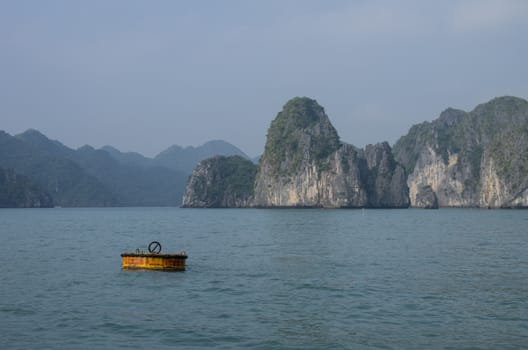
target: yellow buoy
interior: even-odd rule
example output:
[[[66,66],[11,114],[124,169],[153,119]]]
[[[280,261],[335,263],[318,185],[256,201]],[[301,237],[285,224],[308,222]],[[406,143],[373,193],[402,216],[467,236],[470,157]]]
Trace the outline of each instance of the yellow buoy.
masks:
[[[121,254],[122,260],[122,268],[128,270],[141,269],[165,271],[184,271],[186,260],[188,257],[185,252],[182,252],[174,254],[160,254],[161,250],[161,243],[154,241],[148,245],[148,252],[137,249],[135,252],[131,253],[126,252]]]

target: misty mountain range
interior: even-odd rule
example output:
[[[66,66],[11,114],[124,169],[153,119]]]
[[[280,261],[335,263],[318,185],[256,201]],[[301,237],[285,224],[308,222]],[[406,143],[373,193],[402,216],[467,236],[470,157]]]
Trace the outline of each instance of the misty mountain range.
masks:
[[[111,146],[104,146],[100,150],[87,145],[74,150],[55,140],[51,140],[39,131],[30,129],[23,133],[13,136],[0,130],[0,168],[15,172],[3,186],[7,188],[8,184],[13,187],[18,174],[23,177],[32,189],[32,196],[20,198],[21,206],[51,206],[48,202],[37,201],[31,202],[30,198],[43,198],[33,193],[39,190],[53,199],[53,205],[66,207],[89,206],[179,206],[188,176],[199,161],[215,155],[238,155],[248,159],[247,155],[235,146],[220,140],[210,141],[199,147],[182,147],[175,145],[170,147],[152,159],[135,152],[122,152]],[[14,206],[12,197],[9,203],[3,203],[0,197],[0,206]],[[15,192],[23,197],[24,190]]]

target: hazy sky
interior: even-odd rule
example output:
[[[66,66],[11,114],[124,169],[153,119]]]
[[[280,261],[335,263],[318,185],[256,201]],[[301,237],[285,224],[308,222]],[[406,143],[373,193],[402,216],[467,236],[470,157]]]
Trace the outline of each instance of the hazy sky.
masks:
[[[343,141],[361,146],[386,140],[392,144],[415,123],[435,119],[447,106],[467,110],[496,96],[511,95],[528,98],[528,0],[407,1],[289,1],[285,0],[239,1],[111,1],[50,1],[0,0],[0,128],[14,135],[33,127],[73,148],[88,144],[98,147],[109,144],[125,151],[136,151],[151,156],[173,144],[197,146],[211,139],[223,139],[236,145],[252,157],[263,152],[267,128],[287,100],[295,96],[308,96],[316,99],[325,109]]]

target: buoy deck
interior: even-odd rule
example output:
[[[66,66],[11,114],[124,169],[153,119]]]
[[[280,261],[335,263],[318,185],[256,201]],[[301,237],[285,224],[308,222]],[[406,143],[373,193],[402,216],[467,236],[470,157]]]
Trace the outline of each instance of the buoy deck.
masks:
[[[173,254],[143,253],[121,253],[122,261],[122,268],[131,270],[138,269],[156,270],[165,271],[184,271],[187,255],[183,253]]]

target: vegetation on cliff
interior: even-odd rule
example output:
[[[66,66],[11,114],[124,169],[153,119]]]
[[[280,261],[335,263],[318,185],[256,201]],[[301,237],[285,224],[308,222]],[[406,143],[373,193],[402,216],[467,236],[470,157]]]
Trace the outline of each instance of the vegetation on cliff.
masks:
[[[483,136],[483,141],[487,141],[486,151],[495,162],[496,164],[499,176],[513,188],[521,189],[528,187],[528,102],[519,98],[509,97],[499,99],[495,99],[486,104],[477,107],[474,113],[481,116],[480,128],[487,131]]]
[[[268,132],[263,159],[271,165],[276,175],[292,174],[292,170],[296,169],[303,160],[314,160],[319,161],[327,157],[338,149],[340,145],[338,134],[334,127],[330,124],[323,108],[315,100],[305,97],[294,97],[284,105],[283,109],[272,122]],[[284,163],[287,158],[290,162]]]
[[[253,195],[253,188],[257,167],[250,161],[239,156],[215,156],[199,163],[189,178],[183,200],[183,207],[244,207],[248,205],[249,201]]]
[[[413,126],[407,135],[400,138],[394,147],[394,153],[397,160],[404,165],[409,175],[415,173],[418,160],[424,161],[429,157],[427,153],[429,149],[440,156],[446,166],[450,168],[450,175],[453,179],[462,181],[463,187],[462,197],[466,198],[467,203],[472,203],[476,205],[482,189],[482,178],[483,164],[492,161],[500,181],[512,192],[523,192],[528,186],[528,120],[528,102],[519,98],[506,96],[493,99],[486,103],[479,105],[471,112],[466,112],[450,108],[443,112],[438,119]],[[441,205],[445,205],[446,198],[440,193]],[[455,164],[450,164],[450,156],[457,156],[452,160]]]
[[[450,154],[460,154],[469,161],[473,170],[480,170],[480,162],[484,147],[489,148],[491,156],[497,159],[511,160],[511,157],[501,157],[501,152],[516,146],[526,144],[528,137],[528,101],[519,98],[506,96],[497,98],[476,107],[473,111],[468,113],[460,110],[449,108],[442,113],[439,118],[431,122],[426,122],[412,126],[407,135],[401,137],[394,146],[394,152],[397,158],[405,167],[408,172],[413,172],[419,153],[426,147],[432,147],[444,160],[447,165]],[[510,162],[508,161],[499,168],[505,173],[509,170]]]
[[[408,197],[403,168],[395,162],[390,147],[387,143],[368,146],[365,151],[339,141],[337,132],[330,122],[322,107],[313,99],[296,97],[287,102],[272,122],[268,132],[265,150],[257,168],[244,163],[239,164],[237,168],[226,159],[217,157],[200,163],[195,169],[188,183],[184,197],[184,207],[312,207],[338,208],[371,207],[408,207]]]

